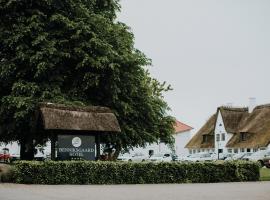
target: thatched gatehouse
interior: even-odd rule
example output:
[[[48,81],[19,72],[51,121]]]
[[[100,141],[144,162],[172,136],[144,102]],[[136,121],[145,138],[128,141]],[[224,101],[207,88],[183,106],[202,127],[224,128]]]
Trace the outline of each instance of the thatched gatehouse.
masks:
[[[219,107],[216,112],[204,125],[187,144],[185,147],[189,149],[191,153],[195,153],[207,151],[208,152],[233,153],[246,152],[255,152],[261,149],[265,149],[270,148],[270,104],[258,106],[251,112],[246,108]]]
[[[55,157],[55,144],[59,135],[73,135],[94,136],[96,145],[96,157],[100,157],[100,135],[105,133],[110,134],[120,132],[120,127],[116,117],[114,113],[110,109],[106,107],[90,106],[86,107],[74,106],[68,106],[59,104],[47,103],[41,103],[38,108],[36,116],[36,125],[35,127],[37,132],[45,132],[50,135],[52,149],[51,150],[52,159],[56,158]]]

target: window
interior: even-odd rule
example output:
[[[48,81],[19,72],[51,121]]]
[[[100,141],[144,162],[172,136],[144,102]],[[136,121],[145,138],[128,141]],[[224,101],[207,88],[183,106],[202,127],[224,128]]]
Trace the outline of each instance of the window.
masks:
[[[268,157],[270,156],[270,151],[269,151],[265,153],[265,156]]]
[[[154,150],[149,150],[148,155],[149,153],[149,157],[150,156],[154,155]]]
[[[257,152],[259,150],[257,148],[253,148],[253,152]]]
[[[192,150],[190,148],[189,153],[190,154],[192,154]]]
[[[225,133],[222,133],[222,137],[221,140],[224,141],[225,141]]]
[[[247,148],[247,152],[251,152],[250,148]]]
[[[245,149],[243,148],[241,148],[241,152],[245,152]]]
[[[232,153],[232,149],[228,149],[228,153]]]
[[[220,141],[220,134],[216,134],[216,141]]]
[[[221,122],[219,125],[220,126],[222,126]]]
[[[194,150],[193,148],[193,154],[197,153],[196,152],[195,148]]]
[[[201,152],[204,152],[204,149],[202,149]]]
[[[269,151],[265,153],[265,156],[268,157],[270,156],[270,151]]]
[[[198,149],[197,152],[200,153],[200,149]]]
[[[238,149],[234,149],[234,153],[238,153]]]
[[[204,143],[208,142],[208,138],[207,135],[203,135],[203,143]]]
[[[241,131],[240,136],[241,141],[246,141],[247,139],[247,133],[246,132],[242,132]]]

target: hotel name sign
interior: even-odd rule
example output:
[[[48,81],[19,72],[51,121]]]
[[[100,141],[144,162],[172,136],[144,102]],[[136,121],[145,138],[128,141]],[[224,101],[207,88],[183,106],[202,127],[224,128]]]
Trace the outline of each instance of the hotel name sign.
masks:
[[[58,146],[57,150],[59,160],[69,160],[76,159],[91,160],[95,160],[95,138],[94,136],[80,135],[58,135]]]

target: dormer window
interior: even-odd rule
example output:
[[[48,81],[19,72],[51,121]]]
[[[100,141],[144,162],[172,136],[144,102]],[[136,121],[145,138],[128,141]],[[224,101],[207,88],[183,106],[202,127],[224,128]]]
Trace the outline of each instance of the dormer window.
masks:
[[[203,143],[204,143],[208,142],[208,138],[207,135],[203,135]]]
[[[240,140],[242,141],[246,141],[248,136],[248,133],[246,132],[241,132],[240,135]]]

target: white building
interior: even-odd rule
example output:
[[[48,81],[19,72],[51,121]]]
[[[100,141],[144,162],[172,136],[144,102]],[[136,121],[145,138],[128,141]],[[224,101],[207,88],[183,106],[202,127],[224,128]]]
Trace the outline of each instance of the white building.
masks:
[[[225,107],[223,106],[218,108],[216,112],[204,125],[188,143],[185,147],[189,149],[190,154],[191,153],[207,152],[224,153],[255,152],[259,150],[270,149],[270,104],[255,107],[254,109],[242,108]]]
[[[7,143],[0,143],[0,150],[5,148],[8,149],[10,154],[13,155],[20,155],[20,145],[16,142],[11,142]]]
[[[191,131],[193,128],[177,120],[174,126],[175,132],[173,136],[175,141],[173,147],[171,147],[162,142],[157,143],[149,144],[144,148],[143,147],[137,148],[135,148],[129,152],[132,154],[137,153],[143,153],[144,155],[148,155],[158,153],[172,153],[172,152],[182,156],[188,155],[188,150],[184,147],[191,138]]]
[[[141,147],[139,148],[135,148],[129,152],[132,154],[137,153],[142,153],[145,155],[153,154],[158,153],[176,153],[177,155],[184,156],[189,154],[188,150],[184,147],[191,138],[191,131],[193,128],[177,120],[174,126],[175,132],[173,136],[175,141],[175,144],[173,145],[173,149],[169,146],[166,144],[162,142],[158,143],[148,144],[145,148]],[[16,142],[12,142],[14,143],[4,144],[5,143],[0,144],[0,149],[7,147],[9,150],[12,155],[19,155],[20,153],[20,147],[18,143]],[[44,147],[44,151],[45,155],[50,154],[51,149],[50,148],[50,142],[47,142],[45,146]]]

